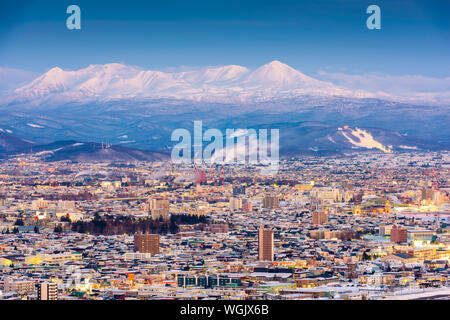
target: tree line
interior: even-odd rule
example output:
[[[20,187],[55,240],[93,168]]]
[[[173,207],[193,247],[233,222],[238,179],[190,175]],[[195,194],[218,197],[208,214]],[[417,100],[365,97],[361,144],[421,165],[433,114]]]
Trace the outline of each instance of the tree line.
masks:
[[[156,234],[165,234],[169,233],[174,234],[179,231],[179,225],[186,224],[208,223],[207,219],[203,216],[183,215],[173,215],[167,220],[163,220],[162,218],[154,220],[152,219],[135,219],[127,216],[115,217],[110,215],[106,215],[101,218],[97,213],[91,221],[77,221],[72,223],[72,231],[80,233],[86,233],[98,235],[106,235],[129,234],[141,233]]]

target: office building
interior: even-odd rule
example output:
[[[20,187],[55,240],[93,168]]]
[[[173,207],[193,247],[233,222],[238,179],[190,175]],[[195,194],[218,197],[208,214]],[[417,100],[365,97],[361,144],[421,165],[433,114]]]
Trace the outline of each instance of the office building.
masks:
[[[162,218],[165,220],[169,218],[169,209],[170,205],[169,200],[163,199],[158,199],[152,198],[154,199],[149,199],[148,204],[148,208],[151,214],[152,218],[152,219],[156,220],[160,218]]]
[[[139,234],[134,236],[134,249],[136,252],[145,253],[151,253],[152,255],[159,254],[160,250],[159,245],[159,235],[155,234]]]
[[[314,211],[312,215],[312,223],[318,225],[323,224],[328,222],[328,215],[327,210],[323,211]]]
[[[270,209],[275,209],[279,207],[279,200],[278,196],[270,195],[266,195],[263,200],[263,208]]]
[[[258,250],[258,259],[261,261],[273,261],[274,259],[274,255],[273,251],[274,245],[273,231],[262,227],[259,229],[258,240],[259,245]]]

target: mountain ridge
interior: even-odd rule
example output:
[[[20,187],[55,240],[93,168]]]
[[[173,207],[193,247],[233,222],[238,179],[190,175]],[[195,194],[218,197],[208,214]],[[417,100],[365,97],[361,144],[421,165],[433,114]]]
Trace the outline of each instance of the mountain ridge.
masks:
[[[279,61],[275,60],[254,70],[235,65],[202,68],[194,70],[168,72],[152,70],[121,64],[91,65],[84,69],[69,71],[56,67],[16,90],[16,96],[11,96],[8,103],[0,103],[0,128],[6,132],[29,139],[41,144],[57,140],[108,141],[112,144],[144,149],[167,150],[172,146],[171,133],[178,128],[190,129],[194,120],[202,120],[206,127],[222,130],[229,128],[257,128],[267,124],[268,128],[283,122],[315,122],[331,128],[322,132],[315,129],[285,132],[290,138],[280,143],[289,145],[291,141],[302,140],[298,146],[289,146],[293,153],[306,150],[325,150],[332,151],[358,148],[358,140],[346,132],[334,138],[339,127],[349,126],[355,130],[356,135],[363,134],[364,143],[386,149],[391,143],[395,146],[404,146],[421,150],[450,149],[449,107],[442,105],[431,106],[393,101],[351,91],[335,86],[331,83],[314,79]],[[369,134],[358,132],[356,128],[373,128],[376,132],[395,132],[395,134],[381,134],[385,141],[374,142]],[[290,129],[281,127],[283,132]],[[340,143],[333,143],[328,136],[335,141]]]
[[[167,151],[144,150],[115,145],[92,142],[82,142],[74,140],[67,140],[57,141],[47,144],[33,144],[25,145],[20,143],[21,139],[11,136],[12,141],[18,143],[15,146],[11,141],[9,150],[0,147],[0,154],[7,157],[9,156],[24,155],[38,157],[45,161],[56,161],[67,160],[85,162],[119,162],[142,161],[167,161],[170,157]],[[2,145],[2,137],[0,133],[0,146]]]
[[[86,68],[73,71],[66,70],[56,67],[51,69],[28,84],[16,89],[13,96],[9,99],[8,103],[29,102],[34,105],[47,104],[64,104],[78,101],[84,103],[92,101],[106,101],[116,99],[145,98],[166,98],[185,99],[197,101],[205,100],[228,101],[236,99],[242,101],[304,95],[309,94],[323,96],[374,97],[369,92],[353,91],[310,77],[291,67],[279,61],[275,60],[252,71],[244,67],[235,65],[216,67],[209,67],[198,70],[179,72],[166,72],[154,70],[145,70],[137,67],[114,63],[102,65],[91,65]]]

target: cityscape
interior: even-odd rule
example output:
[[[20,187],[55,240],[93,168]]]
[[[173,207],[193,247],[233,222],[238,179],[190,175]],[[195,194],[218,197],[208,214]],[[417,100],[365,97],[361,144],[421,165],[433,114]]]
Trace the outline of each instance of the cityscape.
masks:
[[[89,299],[100,300],[123,299],[198,300],[209,299],[258,300],[337,299],[447,299],[449,295],[450,217],[449,193],[450,157],[449,152],[392,154],[368,152],[339,157],[308,157],[282,160],[277,176],[262,176],[257,166],[229,165],[198,168],[193,165],[177,166],[162,162],[122,164],[80,163],[69,161],[42,163],[39,157],[27,156],[3,161],[0,174],[0,225],[1,299],[38,299],[42,300]]]
[[[68,306],[58,317],[80,304],[93,306],[103,317],[106,310],[129,317],[139,304],[150,317],[160,310],[166,319],[219,318],[281,319],[290,309],[301,316],[307,308],[324,317],[336,317],[339,305],[354,314],[354,305],[385,301],[429,301],[435,305],[450,301],[450,49],[449,0],[378,0],[374,1],[334,0],[215,0],[116,1],[102,0],[16,0],[0,2],[0,304],[20,310],[53,315],[53,305]],[[400,313],[416,311],[408,306],[397,308]]]

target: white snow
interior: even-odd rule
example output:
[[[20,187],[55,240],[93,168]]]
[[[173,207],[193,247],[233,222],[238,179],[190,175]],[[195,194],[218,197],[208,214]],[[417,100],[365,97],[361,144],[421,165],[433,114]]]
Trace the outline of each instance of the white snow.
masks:
[[[28,126],[35,128],[43,128],[45,127],[35,124],[31,123],[27,123]]]
[[[57,149],[45,151],[42,151],[35,154],[39,156],[42,155],[49,154],[53,154],[65,148],[57,148]]]
[[[180,72],[166,72],[142,69],[121,64],[92,65],[86,68],[74,71],[67,71],[57,67],[48,71],[27,85],[15,90],[18,100],[49,101],[53,101],[58,103],[97,100],[104,100],[130,98],[171,98],[212,101],[242,101],[250,99],[264,100],[276,97],[293,97],[306,94],[311,94],[323,96],[336,96],[373,97],[373,95],[359,92],[355,94],[351,91],[310,77],[278,61],[274,61],[252,71],[244,67],[235,65],[216,67],[208,67],[190,71]]]
[[[365,148],[369,149],[373,149],[375,148],[381,150],[386,153],[392,153],[392,150],[374,139],[372,135],[368,132],[364,130],[357,128],[355,130],[348,128],[347,132],[339,128],[340,133],[352,144],[357,147]],[[359,141],[355,140],[356,137]]]
[[[414,146],[399,145],[398,147],[402,149],[418,150],[418,147]]]
[[[13,132],[11,130],[7,129],[0,128],[0,132],[5,132],[10,134]]]

